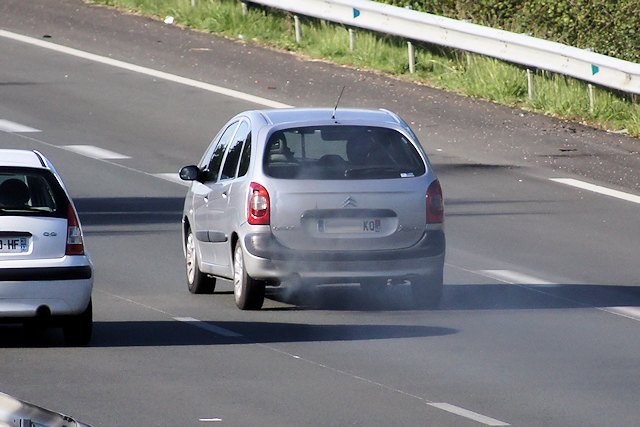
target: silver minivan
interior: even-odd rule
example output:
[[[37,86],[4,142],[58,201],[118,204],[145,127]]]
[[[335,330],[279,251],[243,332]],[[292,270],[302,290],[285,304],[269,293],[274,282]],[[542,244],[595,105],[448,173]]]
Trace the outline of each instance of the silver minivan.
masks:
[[[188,288],[193,293],[212,293],[218,277],[233,280],[235,300],[241,310],[262,308],[266,286],[277,286],[284,282],[303,288],[320,284],[358,283],[363,289],[373,291],[384,287],[391,281],[410,283],[413,299],[418,307],[435,307],[442,296],[445,249],[443,196],[439,181],[415,134],[401,118],[388,110],[293,108],[242,112],[226,123],[209,146],[198,164],[182,167],[179,177],[192,183],[186,196],[182,221],[183,241]]]

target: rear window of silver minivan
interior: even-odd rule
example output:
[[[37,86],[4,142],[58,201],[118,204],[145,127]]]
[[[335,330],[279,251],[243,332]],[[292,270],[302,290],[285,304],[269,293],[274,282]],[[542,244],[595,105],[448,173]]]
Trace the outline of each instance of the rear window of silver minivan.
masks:
[[[276,131],[270,137],[265,149],[263,163],[265,174],[272,177],[287,179],[332,179],[336,180],[409,178],[423,175],[426,171],[424,161],[411,141],[399,132],[388,128],[367,126],[333,125],[334,126],[298,127]]]

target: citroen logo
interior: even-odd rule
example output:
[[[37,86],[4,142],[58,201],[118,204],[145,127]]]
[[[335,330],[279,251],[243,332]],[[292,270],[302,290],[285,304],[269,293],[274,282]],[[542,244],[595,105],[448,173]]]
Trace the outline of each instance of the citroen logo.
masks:
[[[343,202],[342,206],[343,208],[350,207],[357,207],[357,203],[355,199],[350,196]]]

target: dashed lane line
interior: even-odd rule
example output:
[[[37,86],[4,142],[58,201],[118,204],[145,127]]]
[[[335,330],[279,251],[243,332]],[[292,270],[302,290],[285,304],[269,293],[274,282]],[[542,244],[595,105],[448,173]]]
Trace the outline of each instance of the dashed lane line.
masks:
[[[536,277],[512,271],[508,270],[477,270],[477,272],[486,277],[492,278],[501,281],[514,284],[545,285],[552,286],[557,284]]]
[[[429,403],[429,405],[440,409],[472,420],[488,426],[500,427],[503,426],[509,426],[510,424],[483,415],[451,404],[445,403],[440,403],[432,402],[434,403]]]
[[[391,391],[410,398],[415,399],[435,408],[469,419],[488,426],[509,426],[509,424],[481,414],[451,404],[440,402],[435,402],[425,398],[382,383],[371,380],[328,365],[317,362],[266,344],[252,342],[244,338],[244,336],[233,331],[190,317],[180,317],[173,315],[166,311],[143,303],[102,290],[96,291],[114,298],[122,300],[169,316],[174,320],[202,329],[214,334],[226,337],[235,337],[271,351],[288,357],[294,360],[301,361],[317,367],[328,370],[340,375],[383,389]]]
[[[66,145],[62,147],[70,151],[89,157],[100,160],[114,160],[129,159],[132,157],[122,154],[118,153],[98,147],[89,145]]]
[[[37,129],[18,123],[2,119],[0,119],[0,131],[11,133],[28,133],[41,132],[41,130]]]
[[[613,197],[623,200],[635,203],[640,204],[640,196],[616,190],[574,179],[566,178],[550,178],[551,181],[590,191],[596,193]]]
[[[540,293],[579,305],[586,307],[591,307],[597,310],[636,321],[640,321],[640,307],[632,306],[610,307],[594,307],[590,304],[585,304],[580,301],[546,292],[543,287],[549,287],[560,286],[560,284],[548,281],[532,276],[508,270],[469,270],[459,267],[454,267],[477,274],[481,276],[500,281],[504,283],[516,285],[532,291]]]
[[[180,174],[174,173],[157,173],[152,175],[156,176],[155,177],[168,181],[179,184],[185,186],[190,186],[192,182],[182,180],[179,175]]]
[[[228,337],[242,337],[242,335],[224,328],[219,327],[215,325],[210,324],[191,317],[173,317],[174,320],[185,323],[221,336]]]

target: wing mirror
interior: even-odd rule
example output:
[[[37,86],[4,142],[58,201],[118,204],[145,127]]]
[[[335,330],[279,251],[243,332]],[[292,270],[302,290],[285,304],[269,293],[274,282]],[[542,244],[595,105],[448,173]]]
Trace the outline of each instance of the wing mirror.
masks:
[[[185,166],[180,169],[179,174],[180,178],[185,181],[194,181],[199,179],[201,172],[197,165],[189,165]]]

